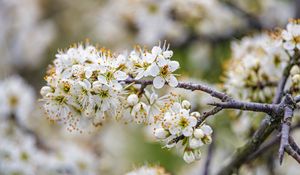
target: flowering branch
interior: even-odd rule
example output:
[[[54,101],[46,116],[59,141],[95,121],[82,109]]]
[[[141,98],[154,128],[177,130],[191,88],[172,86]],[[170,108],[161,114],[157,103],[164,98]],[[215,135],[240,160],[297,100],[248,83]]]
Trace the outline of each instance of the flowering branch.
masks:
[[[178,86],[177,84],[176,88],[181,88],[193,91],[198,90],[206,93],[212,96],[213,97],[220,99],[221,101],[225,101],[230,99],[229,98],[228,95],[222,92],[220,92],[214,89],[204,85],[200,84],[190,83],[182,82],[178,82]],[[124,82],[128,84],[134,83],[137,84],[145,85],[149,85],[153,84],[153,81],[151,80],[137,80],[130,78],[131,79],[121,80]]]

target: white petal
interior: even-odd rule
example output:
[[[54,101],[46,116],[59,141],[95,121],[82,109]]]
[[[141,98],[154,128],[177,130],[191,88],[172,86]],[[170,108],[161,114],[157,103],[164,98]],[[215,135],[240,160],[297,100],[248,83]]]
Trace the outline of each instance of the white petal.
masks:
[[[290,41],[286,42],[284,42],[283,47],[288,50],[293,50],[295,47],[295,43]]]
[[[152,54],[155,56],[157,56],[162,53],[162,49],[159,47],[158,46],[154,46],[152,49]]]
[[[201,128],[203,131],[205,135],[211,135],[213,131],[211,127],[208,125],[203,125]]]
[[[193,134],[193,130],[192,127],[187,127],[185,128],[184,128],[182,132],[184,136],[188,137],[192,135]]]
[[[159,67],[163,67],[164,66],[168,63],[166,59],[162,57],[158,57],[157,59],[157,63]]]
[[[154,77],[158,75],[159,73],[159,66],[158,68],[157,64],[153,63],[148,67],[148,70],[147,68],[148,75],[150,75]]]
[[[128,76],[125,72],[121,71],[117,71],[114,73],[114,77],[118,80],[124,80],[128,78]]]
[[[281,35],[283,39],[288,41],[292,39],[293,38],[292,34],[285,30],[283,30],[281,34]]]
[[[154,60],[156,59],[156,56],[150,53],[146,53],[146,57],[145,58],[147,63],[151,63],[155,61]]]
[[[167,76],[166,79],[168,83],[171,87],[176,87],[178,84],[178,82],[175,76],[171,74],[172,75]]]
[[[85,74],[86,78],[90,78],[92,76],[93,72],[91,69],[87,69],[86,71],[85,69]]]
[[[169,64],[170,71],[173,72],[179,68],[179,63],[176,61],[170,61]]]
[[[102,84],[107,84],[106,76],[105,78],[103,75],[99,75],[98,78],[98,82]]]
[[[188,118],[189,124],[189,126],[194,127],[197,123],[197,119],[195,117],[191,116]]]
[[[163,54],[163,56],[167,58],[171,58],[173,55],[173,51],[169,50],[171,51],[167,50],[169,51],[164,51]]]
[[[195,161],[195,157],[193,152],[191,151],[185,151],[184,154],[183,158],[185,162],[190,163],[194,162]]]
[[[154,87],[158,89],[162,88],[163,87],[165,83],[165,79],[164,79],[160,76],[158,76],[154,78],[153,83]]]
[[[140,70],[136,76],[135,79],[138,80],[142,78],[143,78],[145,70],[144,72],[144,70]]]
[[[300,51],[300,43],[297,43],[296,45],[297,49],[299,49]]]

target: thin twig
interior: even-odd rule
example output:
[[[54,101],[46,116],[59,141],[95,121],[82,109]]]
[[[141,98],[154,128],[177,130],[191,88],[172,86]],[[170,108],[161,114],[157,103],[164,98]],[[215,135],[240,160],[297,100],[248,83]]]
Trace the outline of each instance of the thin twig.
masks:
[[[207,156],[206,157],[205,164],[204,168],[203,175],[209,175],[210,173],[210,165],[212,160],[214,148],[215,143],[214,138],[215,138],[215,134],[212,134],[212,141],[208,148]]]
[[[263,145],[256,151],[248,157],[247,162],[249,162],[256,158],[267,151],[269,149],[274,146],[278,145],[279,144],[276,144],[280,142],[281,134],[281,133],[280,133],[274,137],[269,141]],[[295,130],[300,128],[300,123],[297,124],[291,127],[291,132],[293,132]],[[293,144],[291,140],[292,139],[293,141],[293,139],[290,135],[289,137],[289,141],[291,146]]]
[[[222,92],[220,92],[216,90],[205,85],[192,83],[179,82],[177,88],[181,88],[194,91],[197,90],[204,92],[212,96],[213,97],[217,98],[223,101],[225,101],[230,98],[228,96],[228,95]],[[131,78],[121,81],[128,84],[133,83],[144,85],[149,85],[153,84],[153,81],[151,80],[136,80]]]
[[[220,102],[209,103],[209,105],[220,107],[221,107],[224,109],[237,109],[242,110],[259,112],[263,112],[270,115],[274,112],[278,112],[277,109],[279,109],[279,105],[272,104],[268,104],[251,102],[245,102],[233,100],[226,102]]]
[[[292,157],[300,164],[300,156],[290,145],[286,145],[288,146],[285,146],[285,152],[286,152]]]
[[[291,123],[293,115],[294,109],[294,105],[287,105],[284,110],[284,117],[282,122],[281,131],[281,140],[279,150],[279,159],[281,165],[283,160],[285,147],[289,145],[289,136]],[[286,99],[291,100],[293,100],[291,96],[287,94]],[[289,98],[291,99],[288,99]]]
[[[289,143],[292,148],[300,155],[300,148],[299,147],[292,137],[290,135],[289,139]]]

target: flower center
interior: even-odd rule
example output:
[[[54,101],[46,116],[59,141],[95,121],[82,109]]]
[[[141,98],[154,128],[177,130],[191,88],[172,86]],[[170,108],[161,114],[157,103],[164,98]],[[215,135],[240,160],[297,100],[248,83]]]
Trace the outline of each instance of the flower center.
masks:
[[[188,121],[185,117],[181,117],[180,121],[179,122],[179,126],[186,127],[190,124],[189,123]]]
[[[169,71],[168,70],[168,65],[164,65],[166,66],[162,67],[161,72],[162,75],[167,75]]]

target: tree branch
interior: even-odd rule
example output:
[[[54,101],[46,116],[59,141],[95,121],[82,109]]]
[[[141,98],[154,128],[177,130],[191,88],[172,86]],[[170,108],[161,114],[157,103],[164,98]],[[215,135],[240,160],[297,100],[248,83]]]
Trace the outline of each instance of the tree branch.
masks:
[[[251,153],[256,151],[259,147],[280,123],[280,115],[276,115],[272,116],[266,116],[261,123],[259,127],[255,132],[251,139],[242,147],[238,149],[237,150],[233,155],[228,163],[222,168],[221,169],[218,174],[221,175],[229,175],[238,170],[242,164],[247,161],[248,156],[252,154]],[[275,97],[274,98],[272,104],[276,104],[280,103],[285,86],[290,73],[290,70],[292,66],[294,61],[298,56],[294,55],[293,58],[291,58],[290,62],[284,69],[282,77],[276,89]]]
[[[289,143],[292,148],[300,155],[300,148],[299,147],[292,137],[290,135],[289,139]]]
[[[289,145],[288,144],[285,148],[285,152],[286,152],[292,157],[300,164],[300,155]]]
[[[289,146],[289,136],[291,123],[293,115],[294,109],[294,105],[292,104],[293,105],[286,105],[286,107],[284,109],[284,115],[281,128],[281,139],[279,151],[279,159],[281,165],[283,160],[285,147]],[[292,100],[291,104],[292,103],[293,103],[293,98],[288,94],[286,97],[287,100]]]
[[[224,109],[237,109],[242,110],[259,112],[263,112],[270,115],[273,113],[276,113],[280,106],[279,105],[271,104],[258,103],[250,102],[245,102],[233,100],[227,102],[223,102],[217,103],[219,102],[210,103],[209,105],[220,107]]]
[[[198,90],[206,93],[212,96],[213,97],[220,99],[221,101],[225,101],[229,99],[229,96],[226,94],[222,92],[220,92],[216,90],[205,85],[192,83],[179,82],[177,88],[181,88],[193,91]],[[144,85],[149,85],[153,84],[153,81],[151,80],[137,80],[131,78],[121,81],[128,84],[132,83]]]

